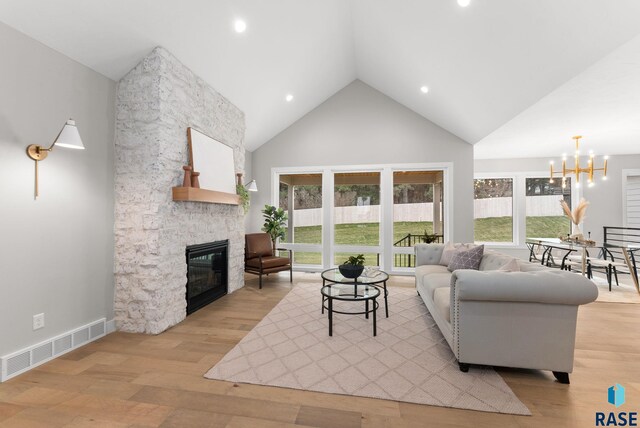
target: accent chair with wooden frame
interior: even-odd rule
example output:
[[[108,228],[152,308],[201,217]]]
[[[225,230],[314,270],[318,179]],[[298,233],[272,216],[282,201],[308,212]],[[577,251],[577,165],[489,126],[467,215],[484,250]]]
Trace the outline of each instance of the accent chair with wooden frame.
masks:
[[[253,233],[245,235],[245,272],[259,275],[259,288],[262,289],[262,275],[284,271],[290,271],[290,282],[292,282],[292,254],[291,250],[281,249],[276,248],[275,251],[288,251],[290,257],[279,257],[275,254],[270,235],[266,233]]]

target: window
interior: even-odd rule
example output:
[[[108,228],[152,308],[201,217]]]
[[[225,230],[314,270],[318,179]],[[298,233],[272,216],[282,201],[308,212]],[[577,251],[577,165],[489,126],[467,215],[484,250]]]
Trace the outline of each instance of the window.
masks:
[[[571,233],[571,221],[564,215],[560,204],[560,200],[564,199],[571,209],[572,207],[571,194],[571,177],[566,177],[566,186],[563,186],[562,180],[555,180],[552,184],[547,176],[546,178],[525,178],[525,193],[526,203],[525,207],[526,225],[526,233],[527,237],[536,237],[556,238],[561,236],[565,236]]]
[[[360,172],[358,173],[335,173],[334,178],[334,218],[335,232],[334,237],[336,245],[378,246],[380,242],[380,172]]]
[[[399,252],[400,248],[412,247],[417,243],[424,242],[425,234],[434,235],[435,242],[442,242],[443,220],[443,171],[394,171],[393,176],[393,243],[394,249],[393,262],[395,268],[415,267],[415,258],[413,253]]]
[[[474,180],[474,240],[477,242],[505,242],[509,243],[513,242],[513,178],[482,178]]]
[[[281,241],[286,244],[314,244],[319,250],[322,243],[322,174],[288,174],[279,176],[279,207],[288,212],[288,225],[286,229],[286,237]],[[294,264],[301,265],[322,265],[322,255],[321,251],[309,251],[310,247],[303,249],[292,246]]]
[[[337,266],[345,261],[351,255],[363,254],[367,266],[377,266],[390,273],[406,273],[415,265],[414,244],[422,242],[425,233],[438,233],[440,243],[453,227],[451,208],[448,203],[451,186],[450,175],[452,164],[444,162],[436,164],[372,165],[362,166],[284,167],[272,169],[272,203],[288,212],[288,219],[285,238],[281,240],[279,246],[292,251],[294,267],[298,270],[315,272]],[[405,246],[393,245],[407,235],[412,235]]]

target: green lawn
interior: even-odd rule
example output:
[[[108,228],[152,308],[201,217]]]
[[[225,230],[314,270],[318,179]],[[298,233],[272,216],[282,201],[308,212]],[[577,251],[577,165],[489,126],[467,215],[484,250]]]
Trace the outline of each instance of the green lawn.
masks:
[[[357,224],[337,224],[335,240],[337,245],[379,245],[379,223],[361,223]],[[512,242],[512,221],[511,217],[476,219],[474,223],[475,241],[492,242]],[[569,231],[569,220],[563,216],[552,216],[548,217],[527,217],[527,236],[534,237],[556,237],[560,235],[566,235]],[[425,230],[432,231],[432,222],[395,222],[394,227],[394,243],[408,234],[423,234]],[[295,243],[321,244],[321,226],[295,227]],[[310,252],[294,252],[294,262],[298,264],[321,264],[321,254]],[[374,264],[377,260],[377,254],[369,253],[365,255],[367,265]],[[351,254],[343,253],[336,253],[335,261],[338,265]]]
[[[476,219],[474,223],[474,237],[475,241],[484,242],[511,242],[513,238],[512,233],[512,217],[495,217],[493,218]],[[526,220],[526,237],[553,237],[564,236],[570,232],[570,222],[565,216],[542,216],[540,217],[528,217]]]

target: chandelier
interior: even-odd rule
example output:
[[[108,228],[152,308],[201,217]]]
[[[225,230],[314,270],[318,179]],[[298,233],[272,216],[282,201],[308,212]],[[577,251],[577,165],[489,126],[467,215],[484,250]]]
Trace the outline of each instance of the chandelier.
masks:
[[[602,179],[606,180],[608,156],[604,156],[604,164],[602,168],[594,168],[594,152],[589,150],[589,156],[586,167],[582,167],[580,163],[580,152],[579,148],[581,136],[574,136],[575,144],[574,166],[570,168],[567,167],[567,155],[563,153],[562,162],[562,170],[554,171],[554,161],[550,161],[550,183],[554,183],[554,175],[561,175],[562,181],[562,187],[566,189],[566,179],[569,174],[575,174],[576,187],[580,187],[580,178],[581,174],[588,174],[587,181],[589,187],[594,186],[594,171],[602,171],[603,175]]]

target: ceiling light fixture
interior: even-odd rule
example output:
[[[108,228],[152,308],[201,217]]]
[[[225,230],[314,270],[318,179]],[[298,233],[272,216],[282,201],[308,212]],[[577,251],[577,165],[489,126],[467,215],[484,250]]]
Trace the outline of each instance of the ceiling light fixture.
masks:
[[[424,94],[428,93],[429,89],[427,86],[422,86],[420,89],[420,91]]]
[[[236,20],[234,24],[234,28],[237,33],[242,33],[246,31],[247,25],[245,21],[241,20]]]
[[[461,7],[465,7],[469,6],[470,2],[470,0],[457,0],[458,5]]]
[[[550,183],[553,183],[553,179],[554,175],[562,175],[562,187],[566,188],[566,178],[568,174],[575,174],[576,187],[580,187],[580,174],[584,173],[588,174],[588,179],[587,177],[589,187],[593,186],[594,182],[594,171],[603,171],[603,180],[606,180],[608,156],[604,156],[604,164],[602,168],[594,168],[594,158],[595,156],[593,151],[589,151],[589,156],[586,167],[582,168],[580,164],[580,152],[579,147],[581,136],[574,136],[575,143],[574,166],[573,168],[567,168],[566,164],[567,158],[566,154],[563,154],[562,161],[562,171],[554,171],[553,166],[554,162],[550,160]]]
[[[287,102],[291,102],[293,99],[294,98],[292,94],[287,94],[285,98],[285,99]]]

